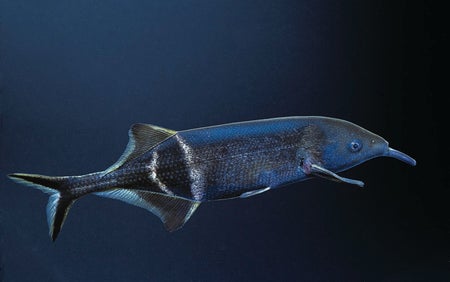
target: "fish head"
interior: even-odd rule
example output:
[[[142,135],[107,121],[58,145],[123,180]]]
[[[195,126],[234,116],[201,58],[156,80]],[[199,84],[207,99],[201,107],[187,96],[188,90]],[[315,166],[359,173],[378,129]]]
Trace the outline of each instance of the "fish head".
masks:
[[[416,161],[406,154],[389,147],[389,143],[384,138],[357,125],[347,121],[336,119],[328,118],[323,121],[322,128],[324,128],[325,138],[323,145],[322,158],[322,162],[325,167],[336,172],[346,170],[371,159],[378,157],[392,157],[413,166],[416,166]]]

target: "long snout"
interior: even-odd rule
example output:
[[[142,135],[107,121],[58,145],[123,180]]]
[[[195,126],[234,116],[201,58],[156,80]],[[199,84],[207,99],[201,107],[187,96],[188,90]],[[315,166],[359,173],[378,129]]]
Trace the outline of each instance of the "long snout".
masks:
[[[388,148],[388,149],[384,156],[389,157],[395,158],[408,164],[414,166],[416,165],[416,161],[413,158],[402,152],[394,149],[392,148]]]

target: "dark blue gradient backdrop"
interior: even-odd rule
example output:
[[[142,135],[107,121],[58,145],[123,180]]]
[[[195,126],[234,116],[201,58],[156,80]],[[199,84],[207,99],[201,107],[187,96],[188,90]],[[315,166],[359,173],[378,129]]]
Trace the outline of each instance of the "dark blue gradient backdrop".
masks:
[[[448,150],[441,134],[437,78],[430,73],[439,59],[434,56],[441,34],[430,31],[431,7],[411,1],[222,1],[46,1],[0,0],[0,280],[7,281],[440,281],[449,277],[450,241],[448,163]],[[25,172],[52,175],[77,175],[105,169],[119,157],[127,142],[127,130],[132,123],[143,122],[178,130],[230,122],[293,115],[325,115],[352,121],[386,138],[391,146],[415,157],[419,165],[411,167],[392,159],[375,159],[342,174],[366,182],[365,189],[318,179],[295,184],[251,198],[207,203],[200,207],[183,229],[173,233],[166,232],[157,217],[144,210],[117,201],[89,196],[82,198],[73,206],[58,240],[53,244],[49,238],[45,212],[48,197],[39,191],[15,184],[5,177],[8,172]]]

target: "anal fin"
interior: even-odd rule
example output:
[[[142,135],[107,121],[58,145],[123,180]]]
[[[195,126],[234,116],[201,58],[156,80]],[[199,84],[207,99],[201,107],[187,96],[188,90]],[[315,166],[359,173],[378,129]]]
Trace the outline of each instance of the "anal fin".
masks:
[[[119,189],[115,189],[107,191],[94,193],[97,195],[104,197],[116,199],[146,209],[159,217],[168,231],[172,232],[182,227],[189,219],[196,209],[200,204],[200,202],[192,201],[185,199],[141,190]]]

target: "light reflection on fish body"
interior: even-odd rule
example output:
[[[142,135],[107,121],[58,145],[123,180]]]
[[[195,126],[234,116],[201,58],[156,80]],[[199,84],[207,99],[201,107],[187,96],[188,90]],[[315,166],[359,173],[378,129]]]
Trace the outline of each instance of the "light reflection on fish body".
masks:
[[[383,156],[395,158],[414,166],[416,161],[405,154],[391,148],[383,138],[352,123],[335,118],[308,116],[279,118],[243,122],[179,131],[175,131],[148,124],[134,124],[129,131],[129,142],[125,151],[116,163],[104,171],[78,176],[53,177],[34,174],[15,173],[8,176],[14,180],[39,189],[51,195],[47,207],[47,215],[51,238],[55,240],[61,229],[70,207],[78,198],[91,193],[96,195],[120,200],[146,209],[158,216],[170,232],[182,227],[202,202],[236,198],[247,198],[292,183],[316,177],[320,177],[363,187],[364,182],[343,177],[336,174],[370,159]]]

